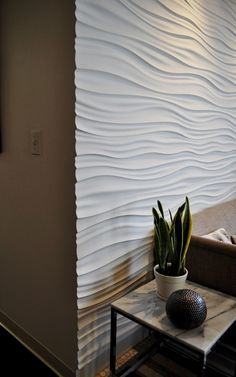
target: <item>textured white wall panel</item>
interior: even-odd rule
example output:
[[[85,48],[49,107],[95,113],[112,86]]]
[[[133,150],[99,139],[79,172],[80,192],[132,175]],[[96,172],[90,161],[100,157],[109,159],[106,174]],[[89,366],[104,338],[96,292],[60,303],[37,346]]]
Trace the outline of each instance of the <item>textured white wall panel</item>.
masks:
[[[188,194],[194,212],[204,208],[236,197],[236,2],[231,0],[209,0],[205,2],[198,0],[102,0],[77,0],[76,47],[76,150],[76,176],[78,248],[77,272],[78,278],[78,314],[79,328],[78,337],[79,351],[78,355],[79,367],[85,375],[92,376],[108,356],[109,330],[109,302],[142,280],[151,266],[152,224],[151,208],[159,198],[166,207],[175,210]]]

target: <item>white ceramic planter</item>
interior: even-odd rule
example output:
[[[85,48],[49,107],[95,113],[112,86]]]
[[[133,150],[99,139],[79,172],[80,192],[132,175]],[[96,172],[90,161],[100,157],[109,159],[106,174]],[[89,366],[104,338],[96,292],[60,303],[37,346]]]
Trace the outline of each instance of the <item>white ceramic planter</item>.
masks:
[[[156,281],[157,290],[157,294],[161,299],[166,300],[170,295],[170,294],[179,289],[183,289],[184,288],[188,273],[188,271],[185,267],[185,274],[180,276],[171,276],[160,274],[158,271],[159,265],[155,265],[157,266],[154,266],[154,273]]]

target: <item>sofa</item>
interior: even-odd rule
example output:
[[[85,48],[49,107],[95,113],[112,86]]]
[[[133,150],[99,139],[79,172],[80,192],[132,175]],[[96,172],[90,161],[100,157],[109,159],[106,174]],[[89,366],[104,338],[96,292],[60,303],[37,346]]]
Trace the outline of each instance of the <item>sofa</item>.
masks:
[[[206,209],[197,214],[193,215],[193,230],[186,261],[186,266],[188,270],[188,279],[192,281],[217,290],[230,295],[236,296],[236,246],[235,242],[236,236],[236,199],[228,202]],[[207,369],[208,376],[236,376],[236,321],[217,343],[208,358]]]
[[[236,200],[232,200],[207,209],[193,215],[193,228],[191,240],[187,256],[186,264],[188,271],[188,279],[192,281],[226,293],[230,295],[236,296],[236,245],[232,243],[235,241],[236,227]],[[230,242],[218,241],[212,235],[217,235],[217,230],[222,229],[222,227],[229,236]]]

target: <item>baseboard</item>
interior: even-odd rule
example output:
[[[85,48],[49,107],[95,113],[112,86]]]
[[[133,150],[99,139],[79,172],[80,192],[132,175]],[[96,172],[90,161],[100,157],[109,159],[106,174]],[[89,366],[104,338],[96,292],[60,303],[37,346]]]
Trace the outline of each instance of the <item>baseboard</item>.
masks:
[[[62,361],[55,356],[55,355],[39,342],[35,339],[23,329],[19,326],[4,313],[0,311],[0,323],[2,327],[3,327],[22,344],[31,352],[50,368],[56,374],[60,377],[75,377],[76,372],[72,370]]]

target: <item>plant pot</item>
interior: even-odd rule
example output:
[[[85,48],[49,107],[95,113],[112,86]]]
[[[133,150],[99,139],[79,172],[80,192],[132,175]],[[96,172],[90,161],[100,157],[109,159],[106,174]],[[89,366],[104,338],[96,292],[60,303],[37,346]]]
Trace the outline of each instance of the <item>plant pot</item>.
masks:
[[[156,265],[155,267],[154,265],[154,273],[156,281],[157,291],[157,295],[163,300],[167,300],[170,295],[175,291],[184,288],[188,273],[188,271],[185,267],[185,274],[178,276],[174,276],[164,275],[158,272],[159,266],[160,265]]]

